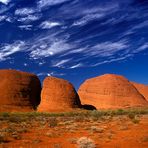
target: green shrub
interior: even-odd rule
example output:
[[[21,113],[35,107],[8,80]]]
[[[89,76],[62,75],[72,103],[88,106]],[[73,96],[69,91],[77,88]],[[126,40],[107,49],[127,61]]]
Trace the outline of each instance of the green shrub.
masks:
[[[3,118],[4,117],[9,117],[10,116],[8,112],[5,112],[1,114]]]

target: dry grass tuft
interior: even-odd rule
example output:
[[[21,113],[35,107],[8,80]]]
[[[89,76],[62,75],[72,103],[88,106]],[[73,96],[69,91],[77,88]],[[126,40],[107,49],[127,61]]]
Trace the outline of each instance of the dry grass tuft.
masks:
[[[77,142],[78,148],[96,148],[96,146],[93,140],[86,137],[83,137],[79,138]]]

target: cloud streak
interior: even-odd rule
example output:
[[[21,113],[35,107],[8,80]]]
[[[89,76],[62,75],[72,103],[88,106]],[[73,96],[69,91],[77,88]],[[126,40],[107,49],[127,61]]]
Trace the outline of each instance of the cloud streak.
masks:
[[[57,5],[65,2],[69,1],[71,0],[53,0],[55,1],[51,0],[41,0],[38,2],[38,6],[41,8],[44,8],[45,7]]]
[[[25,16],[30,15],[36,12],[34,8],[20,8],[22,9],[18,9],[15,11],[15,15],[21,16]]]
[[[0,2],[1,2],[7,5],[10,1],[11,0],[0,0]]]
[[[26,23],[29,23],[34,21],[39,20],[40,16],[38,15],[29,15],[25,17],[18,18],[18,21]]]
[[[124,50],[128,48],[129,46],[126,41],[121,41],[123,40],[116,42],[108,42],[110,41],[102,43],[101,43],[94,46],[89,50],[88,49],[88,54],[91,55],[95,55],[103,57],[106,57],[111,56],[122,50]]]
[[[54,27],[60,26],[62,24],[58,22],[45,21],[41,23],[39,27],[43,29],[50,29]]]
[[[62,53],[66,51],[71,49],[72,47],[73,46],[67,43],[63,40],[56,40],[58,41],[53,41],[49,42],[48,46],[47,44],[43,46],[41,46],[32,51],[31,50],[30,56],[35,59],[41,58],[43,57],[47,57]],[[43,42],[44,44],[44,41]]]
[[[89,0],[90,1],[73,0],[75,1],[67,0],[38,0],[34,6],[19,6],[19,8],[14,7],[11,11],[8,9],[9,5],[3,6],[4,12],[0,16],[0,27],[2,27],[1,32],[5,28],[4,25],[9,26],[12,30],[14,34],[6,31],[6,35],[2,32],[7,42],[0,45],[0,60],[3,61],[10,57],[15,56],[15,54],[20,52],[27,53],[22,57],[32,61],[39,66],[47,66],[52,68],[65,69],[72,69],[84,67],[92,67],[117,61],[123,61],[134,56],[138,53],[147,52],[147,31],[146,29],[148,25],[147,18],[148,20],[148,15],[146,15],[147,10],[142,7],[132,6],[131,1],[126,4],[124,2],[111,0],[110,3],[106,0],[102,2]],[[9,39],[14,38],[13,43],[9,44]]]
[[[23,46],[26,44],[22,41],[16,41],[18,42],[14,42],[13,44],[7,44],[1,47],[0,50],[0,61],[6,60],[9,56],[13,54],[18,52],[23,51]]]

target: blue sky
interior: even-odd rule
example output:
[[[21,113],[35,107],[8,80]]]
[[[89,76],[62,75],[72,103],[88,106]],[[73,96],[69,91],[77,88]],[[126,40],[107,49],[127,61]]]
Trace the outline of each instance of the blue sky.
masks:
[[[141,83],[148,84],[148,14],[148,0],[106,0],[102,1],[98,0],[32,0],[0,0],[0,69],[8,68],[31,72],[37,74],[41,80],[41,81],[48,75],[54,76],[66,79],[73,83],[77,89],[86,78],[94,77],[106,73],[113,73],[123,75],[129,79]]]

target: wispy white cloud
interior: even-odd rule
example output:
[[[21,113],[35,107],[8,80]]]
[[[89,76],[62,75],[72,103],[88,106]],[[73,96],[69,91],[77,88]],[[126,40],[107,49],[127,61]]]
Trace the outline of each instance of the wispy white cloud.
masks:
[[[86,24],[91,21],[96,20],[98,20],[108,15],[108,12],[112,13],[116,11],[119,8],[117,4],[113,4],[115,5],[109,5],[101,6],[96,8],[90,9],[85,9],[81,11],[79,15],[84,17],[81,17],[81,19],[75,20],[73,24],[71,25],[74,26],[82,26]]]
[[[41,66],[45,64],[46,62],[43,60],[39,62],[38,65]]]
[[[35,59],[41,58],[43,57],[47,57],[58,54],[62,53],[74,47],[72,45],[67,43],[63,40],[58,40],[56,41],[51,41],[50,45],[46,45],[45,48],[42,49],[40,48],[39,47],[34,50],[30,53],[30,56]]]
[[[110,11],[110,12],[114,12],[118,10],[119,8],[119,4],[117,3],[113,3],[115,4],[111,3],[113,4],[107,3],[105,5],[101,5],[96,7],[95,5],[93,8],[88,9],[84,9],[81,13],[85,15],[88,14],[97,14]]]
[[[17,52],[23,51],[24,50],[23,46],[24,48],[25,42],[21,41],[16,41],[18,42],[14,42],[13,44],[6,44],[0,48],[0,61],[6,60],[9,56]]]
[[[133,54],[128,54],[126,55],[122,56],[124,57],[118,57],[106,60],[99,62],[96,63],[91,65],[91,67],[95,67],[103,64],[112,63],[113,62],[127,60],[125,59],[133,57]]]
[[[47,76],[47,73],[43,72],[41,73],[37,73],[37,76]]]
[[[7,5],[10,1],[11,0],[0,0],[1,3],[2,1],[2,3]]]
[[[22,64],[26,67],[29,65],[26,63]]]
[[[78,48],[77,46],[77,48],[69,51],[68,54],[79,53],[81,53],[85,51],[86,50],[88,49],[86,48]],[[65,55],[67,55],[66,53]]]
[[[40,24],[40,28],[45,29],[50,29],[54,27],[59,26],[62,24],[58,22],[45,21]]]
[[[0,22],[6,21],[9,22],[13,22],[15,20],[11,17],[6,15],[1,15],[0,18]]]
[[[28,7],[24,8],[16,9],[14,13],[16,19],[21,22],[26,23],[38,20],[41,18],[41,13],[40,15],[39,10],[33,7]]]
[[[10,3],[9,5],[1,5],[0,8],[0,14],[5,15],[5,13],[11,9],[11,8],[15,5]]]
[[[3,15],[1,16],[0,17],[0,22],[5,20],[7,17],[8,16]]]
[[[148,43],[146,43],[142,45],[138,48],[133,51],[133,53],[138,53],[145,50],[148,50]]]
[[[127,42],[127,41],[122,40],[117,42],[112,42],[108,41],[106,42],[100,43],[90,48],[90,50],[88,50],[88,54],[91,55],[93,55],[103,57],[107,57],[113,55],[118,52],[122,50],[127,49],[129,46]]]
[[[78,64],[71,66],[70,69],[72,69],[81,67],[85,66],[81,63],[78,63]]]
[[[63,66],[71,61],[71,59],[63,59],[65,60],[60,60],[52,62],[52,66],[55,67],[61,67],[59,68],[65,67]]]
[[[63,3],[71,0],[39,0],[38,5],[40,8],[51,6]]]
[[[113,62],[116,60],[114,59],[109,59],[112,57],[116,56],[119,52],[123,51],[123,54],[118,55],[118,59],[117,61],[123,60],[130,57],[126,55],[132,53],[129,48],[130,48],[130,43],[126,40],[112,41],[108,41],[100,43],[91,47],[89,46],[82,48],[79,45],[81,44],[75,42],[69,43],[67,39],[59,39],[55,38],[55,34],[54,36],[48,35],[50,36],[43,37],[39,37],[39,39],[35,39],[38,41],[36,42],[29,41],[33,44],[29,47],[30,51],[30,58],[33,59],[40,59],[48,57],[52,57],[56,55],[58,57],[54,61],[50,63],[50,66],[55,67],[70,69],[72,69],[80,67],[89,67],[97,65],[106,63]],[[90,58],[96,58],[100,59],[101,58],[105,58],[98,62],[99,63],[94,64],[94,62],[90,63],[88,62]],[[73,58],[73,54],[77,54],[80,55],[81,53],[81,59],[79,56],[77,59],[75,55]],[[70,55],[70,58],[66,58],[66,57]]]
[[[29,15],[25,17],[18,18],[18,21],[26,23],[29,23],[40,19],[40,16],[38,15]]]
[[[143,22],[139,24],[138,24],[132,28],[132,30],[136,29],[140,29],[146,27],[148,28],[148,20],[147,20]]]
[[[63,73],[52,71],[54,72],[47,72],[37,73],[37,76],[41,77],[39,76],[45,76],[43,77],[48,76],[62,76],[66,74],[64,73]]]
[[[91,21],[95,20],[96,19],[102,18],[102,17],[106,15],[102,13],[103,14],[89,14],[85,16],[79,20],[75,21],[72,26],[82,26],[86,24]]]
[[[142,9],[137,11],[130,6],[131,9],[119,6],[119,1],[115,3],[106,1],[101,3],[97,2],[95,6],[93,4],[89,5],[91,1],[82,3],[78,0],[37,0],[37,5],[33,7],[29,7],[18,9],[13,13],[8,11],[10,7],[15,2],[13,2],[8,5],[4,5],[0,6],[0,22],[5,20],[10,22],[21,21],[16,23],[18,26],[19,31],[24,30],[32,30],[29,32],[33,33],[32,38],[25,39],[26,35],[22,34],[22,38],[24,36],[25,43],[21,41],[10,44],[6,44],[0,45],[0,60],[4,60],[12,56],[11,55],[22,51],[27,53],[25,54],[30,61],[41,66],[47,66],[55,68],[55,67],[62,68],[66,68],[73,69],[81,67],[86,67],[97,66],[102,64],[109,63],[117,61],[123,61],[131,57],[135,54],[143,51],[148,49],[148,44],[143,42],[145,42],[145,38],[140,40],[133,44],[131,36],[138,32],[140,36],[139,29],[144,28],[146,29],[148,22],[146,19],[148,15],[140,12]],[[88,28],[83,27],[87,24],[95,20],[95,24]],[[65,2],[69,2],[60,7],[50,8],[53,6],[64,3]],[[124,22],[125,26],[116,27],[120,23]],[[49,72],[48,75],[56,75],[56,72]],[[39,20],[33,27],[32,22],[38,20]],[[44,11],[43,9],[49,7],[48,11]],[[40,75],[47,75],[47,73],[40,73]],[[8,4],[8,0],[3,3]],[[39,26],[34,29],[36,25]],[[140,19],[141,16],[144,19]],[[1,23],[2,26],[5,23]],[[146,21],[140,22],[142,20]],[[39,29],[44,29],[42,31]],[[15,8],[10,10],[17,9]]]
[[[17,27],[21,28],[19,29],[26,30],[31,30],[32,29],[32,25],[21,25]]]
[[[13,17],[9,17],[9,15],[6,19],[7,22],[9,22],[13,23],[14,22],[14,18]]]
[[[54,72],[49,72],[48,71],[47,76],[64,76],[65,74],[66,73],[62,73],[53,71]]]
[[[18,9],[15,11],[15,15],[21,16],[25,16],[30,15],[36,12],[34,8],[20,8],[22,9]]]

